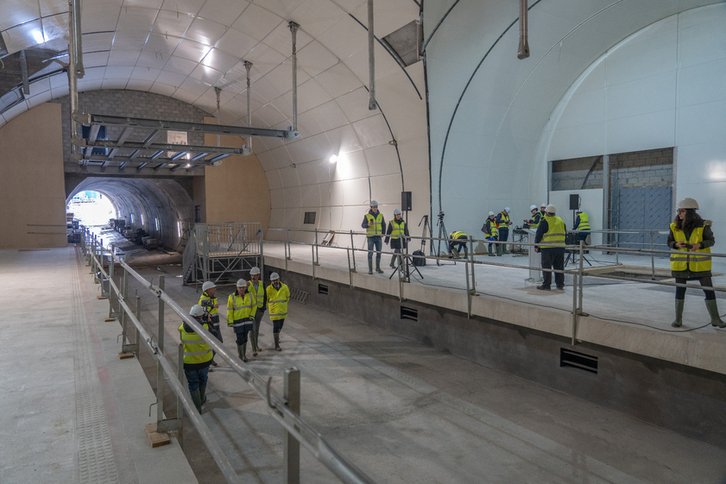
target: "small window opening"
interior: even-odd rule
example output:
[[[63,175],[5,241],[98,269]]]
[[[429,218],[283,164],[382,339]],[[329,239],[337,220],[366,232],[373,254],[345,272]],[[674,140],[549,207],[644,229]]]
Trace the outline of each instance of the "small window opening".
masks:
[[[316,212],[305,212],[304,217],[304,224],[315,224],[316,218]]]
[[[576,368],[597,374],[598,370],[598,358],[595,356],[589,355],[564,348],[561,348],[560,359],[560,367],[571,367]]]
[[[318,284],[318,293],[324,295],[328,295],[328,285]]]
[[[401,306],[400,309],[400,319],[412,320],[413,321],[418,321],[418,313],[417,309]]]

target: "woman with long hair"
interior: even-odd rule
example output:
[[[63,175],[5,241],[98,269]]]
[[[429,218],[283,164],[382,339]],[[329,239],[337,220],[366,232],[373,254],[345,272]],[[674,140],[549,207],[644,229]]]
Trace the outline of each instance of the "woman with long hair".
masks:
[[[678,284],[685,284],[690,280],[699,280],[702,286],[713,287],[712,278],[710,249],[715,243],[710,221],[705,221],[696,212],[699,208],[697,202],[691,198],[686,198],[678,203],[677,215],[670,225],[670,233],[668,239],[668,246],[678,252],[671,255],[670,260],[672,275]],[[720,319],[714,290],[705,290],[705,301],[711,320],[712,325],[721,328],[726,327],[726,323]],[[675,304],[676,318],[672,325],[679,328],[682,324],[686,287],[677,287]]]

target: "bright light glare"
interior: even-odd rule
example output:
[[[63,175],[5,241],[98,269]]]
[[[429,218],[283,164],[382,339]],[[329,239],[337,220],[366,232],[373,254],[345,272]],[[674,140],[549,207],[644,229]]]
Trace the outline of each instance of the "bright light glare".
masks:
[[[74,214],[74,218],[80,220],[80,223],[87,226],[102,226],[107,224],[111,218],[117,218],[117,210],[109,200],[99,192],[93,191],[86,191],[76,194],[67,206],[67,212]]]
[[[42,31],[40,30],[33,30],[31,34],[37,44],[41,44],[45,42],[45,39]]]
[[[188,163],[187,165],[186,163],[186,168],[190,168],[191,166],[192,165]]]
[[[726,181],[726,163],[719,161],[711,161],[708,168],[708,176],[711,180],[716,181]]]
[[[334,154],[329,158],[329,162],[332,163],[336,163],[338,160],[338,155]]]

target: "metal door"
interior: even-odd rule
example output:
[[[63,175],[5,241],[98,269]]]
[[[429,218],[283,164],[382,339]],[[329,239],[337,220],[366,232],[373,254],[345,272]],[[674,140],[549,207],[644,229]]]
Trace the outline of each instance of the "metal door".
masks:
[[[617,220],[616,228],[623,231],[634,230],[640,231],[649,230],[668,231],[668,224],[672,221],[672,186],[648,186],[646,187],[639,187],[619,188]],[[646,233],[639,234],[619,234],[619,247],[638,248],[650,248],[650,234]],[[661,250],[666,250],[667,233],[665,234],[654,234],[654,248]]]

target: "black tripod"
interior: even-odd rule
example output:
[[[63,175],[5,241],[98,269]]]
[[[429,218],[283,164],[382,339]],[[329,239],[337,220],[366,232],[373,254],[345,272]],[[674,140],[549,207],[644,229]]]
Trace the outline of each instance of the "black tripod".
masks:
[[[425,249],[426,241],[427,237],[430,240],[432,236],[431,228],[429,222],[429,215],[424,215],[418,225],[420,227],[423,222],[424,226],[422,231],[421,246],[421,251],[424,255],[426,254]],[[430,247],[433,252],[433,241],[430,241]],[[428,230],[428,236],[426,235]]]
[[[390,279],[399,271],[401,271],[401,277],[406,282],[410,282],[410,277],[415,271],[422,280],[424,277],[413,262],[413,256],[408,253],[407,245],[401,250],[405,251],[400,253],[394,253],[394,256],[398,256],[399,264],[395,268],[389,279]]]
[[[436,254],[437,258],[437,266],[440,266],[440,259],[441,247],[442,239],[449,239],[449,234],[445,227],[444,218],[445,215],[443,211],[438,212],[438,219],[437,225],[439,226],[438,237],[438,241]],[[444,242],[448,244],[448,242]]]

